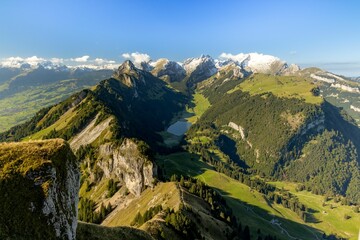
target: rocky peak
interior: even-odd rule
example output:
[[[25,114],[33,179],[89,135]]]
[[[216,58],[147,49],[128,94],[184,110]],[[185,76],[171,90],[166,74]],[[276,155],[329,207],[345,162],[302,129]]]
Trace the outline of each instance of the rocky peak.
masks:
[[[126,60],[123,64],[121,64],[117,70],[116,70],[112,76],[112,77],[121,81],[126,85],[129,87],[133,87],[136,86],[136,79],[140,79],[143,80],[142,73],[141,75],[142,70],[139,69],[135,67],[135,66],[130,60]]]
[[[190,58],[184,61],[183,66],[184,69],[186,70],[187,74],[190,74],[200,68],[202,68],[207,67],[216,72],[216,69],[214,60],[208,55],[201,55],[200,57],[196,58]]]
[[[131,74],[133,72],[137,72],[137,68],[135,66],[130,60],[127,60],[125,61],[121,64],[116,72],[118,75],[126,73],[127,74]]]
[[[149,72],[153,69],[153,66],[149,63],[151,62],[141,62],[140,65],[140,67],[138,67],[142,70]]]
[[[231,64],[233,61],[246,72],[271,74],[275,75],[282,74],[293,74],[298,69],[298,65],[292,65],[288,66],[286,62],[274,56],[256,53],[249,53],[247,54],[241,53],[236,55],[228,54],[223,54],[220,56],[221,60],[217,64],[218,67],[220,67]]]
[[[153,75],[162,79],[169,82],[181,81],[186,76],[186,72],[184,68],[178,63],[174,61],[170,61],[167,59],[162,58],[152,64],[153,68],[151,72]]]
[[[183,67],[186,71],[187,75],[188,75],[190,80],[194,83],[199,82],[213,75],[217,72],[217,68],[216,68],[214,59],[212,58],[208,55],[202,55],[198,58],[192,58],[188,59],[183,63]]]
[[[286,63],[284,66],[284,68],[281,72],[281,75],[292,75],[301,70],[299,66],[295,64],[290,64],[289,67]]]
[[[218,70],[219,70],[218,74],[223,74],[227,75],[227,74],[231,73],[230,79],[231,78],[242,78],[250,74],[249,72],[245,70],[242,66],[237,63],[233,61],[230,60],[225,63],[226,64],[218,65]]]

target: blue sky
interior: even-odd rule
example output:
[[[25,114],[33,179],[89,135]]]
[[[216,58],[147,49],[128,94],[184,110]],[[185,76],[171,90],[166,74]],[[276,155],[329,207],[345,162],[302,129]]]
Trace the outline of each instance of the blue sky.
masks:
[[[47,58],[74,58],[87,55],[93,58],[109,59],[121,62],[123,53],[139,52],[148,54],[154,59],[165,57],[179,61],[205,53],[216,58],[223,52],[236,54],[240,53],[257,52],[276,56],[290,63],[296,63],[302,66],[317,66],[338,73],[350,76],[360,75],[360,1],[321,0],[315,1],[275,1],[245,1],[241,0],[235,1],[188,0],[170,1],[161,0],[155,1],[146,0],[117,1],[105,0],[99,1],[89,0],[85,1],[53,0],[49,1],[31,0],[0,0],[0,59],[15,56],[25,57],[36,56]]]

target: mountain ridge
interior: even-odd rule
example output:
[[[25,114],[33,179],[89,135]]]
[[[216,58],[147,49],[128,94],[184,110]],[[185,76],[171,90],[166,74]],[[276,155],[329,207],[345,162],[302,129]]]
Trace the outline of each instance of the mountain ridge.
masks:
[[[144,190],[148,193],[170,180],[187,188],[190,193],[195,194],[209,204],[210,212],[235,230],[237,221],[247,221],[238,214],[235,219],[231,212],[244,208],[243,203],[231,204],[235,208],[227,211],[227,201],[233,203],[239,199],[213,201],[217,197],[227,196],[227,192],[219,186],[206,192],[201,182],[206,180],[206,174],[219,177],[219,181],[230,178],[259,192],[270,207],[278,208],[279,200],[275,200],[274,195],[281,198],[286,212],[295,215],[290,218],[297,223],[308,226],[307,219],[315,215],[306,209],[291,195],[269,185],[267,181],[297,181],[299,185],[317,194],[328,194],[332,197],[338,197],[348,204],[357,204],[359,197],[356,188],[360,179],[357,150],[359,146],[359,130],[351,116],[347,116],[345,111],[327,101],[325,91],[341,89],[330,85],[335,83],[348,84],[353,88],[357,87],[341,77],[315,69],[298,70],[288,75],[282,66],[276,64],[271,73],[253,73],[232,60],[225,62],[218,71],[215,61],[208,56],[188,60],[195,63],[181,81],[172,81],[160,74],[156,77],[158,69],[163,69],[168,63],[165,59],[154,72],[140,68],[130,61],[126,61],[109,77],[90,89],[81,91],[55,106],[43,109],[28,123],[15,127],[0,135],[1,141],[39,139],[60,137],[68,140],[80,161],[82,175],[80,193],[81,200],[79,206],[80,220],[100,223],[109,216],[114,216],[119,205],[128,206],[129,202],[144,197]],[[193,224],[197,217],[187,207],[182,210],[163,209],[150,203],[141,210],[141,215],[136,214],[137,221],[149,221],[143,226],[153,231],[155,237],[161,235],[161,229],[174,229],[182,236],[198,236]],[[178,145],[166,145],[166,139],[174,137],[165,130],[172,124],[190,117],[194,117],[193,124],[183,137],[179,137]],[[208,102],[201,115],[192,116],[191,109],[202,103],[193,100],[194,93],[200,95]],[[265,233],[279,235],[267,225],[258,227]],[[252,234],[256,233],[256,217],[250,215]],[[328,79],[334,79],[332,83],[313,78],[311,74]],[[168,164],[178,164],[177,176],[170,175],[175,171]],[[176,230],[180,226],[189,229],[187,233],[181,233]],[[320,229],[330,235],[327,228],[321,225]],[[308,176],[304,169],[315,169]],[[351,96],[356,97],[357,92],[350,92]],[[154,207],[162,214],[156,215]],[[356,217],[349,222],[356,224]],[[166,190],[161,196],[167,198]],[[316,230],[315,235],[320,236],[320,231]],[[187,177],[197,177],[192,180]]]

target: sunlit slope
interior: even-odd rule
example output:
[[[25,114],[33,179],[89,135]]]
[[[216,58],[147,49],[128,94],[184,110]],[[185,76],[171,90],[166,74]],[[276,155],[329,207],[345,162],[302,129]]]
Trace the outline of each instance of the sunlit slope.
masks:
[[[160,157],[158,161],[165,167],[167,176],[171,176],[173,174],[194,176],[220,192],[227,201],[228,205],[233,208],[235,214],[242,223],[248,225],[253,229],[261,229],[262,232],[270,233],[276,235],[282,239],[291,239],[292,237],[300,239],[321,239],[322,233],[331,234],[336,234],[347,238],[354,239],[357,233],[357,226],[359,226],[359,213],[355,213],[350,206],[340,206],[340,203],[334,205],[332,210],[329,206],[331,201],[327,203],[327,206],[321,207],[324,197],[304,191],[298,193],[294,191],[296,184],[290,183],[276,183],[279,188],[290,184],[291,188],[285,187],[298,197],[301,202],[314,211],[313,216],[318,221],[310,222],[305,222],[301,219],[292,211],[284,207],[280,204],[274,204],[267,201],[263,195],[250,187],[213,170],[211,166],[199,160],[196,155],[185,153],[179,153]],[[345,212],[352,217],[345,221],[344,216]],[[282,226],[271,223],[272,219],[278,221]]]
[[[294,98],[301,99],[308,103],[317,104],[321,104],[323,101],[322,97],[314,95],[313,90],[317,86],[311,81],[301,77],[293,76],[279,76],[260,74],[254,74],[241,83],[236,87],[228,92],[231,93],[237,90],[240,90],[248,92],[252,95],[262,94],[268,92],[270,92],[279,97],[290,98]]]

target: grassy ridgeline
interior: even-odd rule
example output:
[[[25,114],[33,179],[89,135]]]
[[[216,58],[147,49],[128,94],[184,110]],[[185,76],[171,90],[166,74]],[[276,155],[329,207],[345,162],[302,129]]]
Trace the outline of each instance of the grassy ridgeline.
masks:
[[[72,210],[67,206],[75,205],[75,200],[76,196],[70,196],[68,187],[73,183],[76,188],[76,182],[72,182],[67,179],[71,171],[75,173],[68,178],[76,181],[77,164],[76,159],[69,146],[64,140],[56,139],[55,140],[37,141],[22,143],[4,143],[0,144],[0,197],[1,201],[0,210],[0,239],[55,239],[55,233],[54,220],[57,221],[61,236],[65,237],[67,229],[64,228],[67,222],[71,222],[76,216],[75,206],[71,206]],[[50,188],[51,189],[64,197],[69,197],[73,201],[63,202],[56,197],[51,199],[55,205],[50,211],[50,216],[43,213],[44,203],[49,195]],[[56,177],[52,176],[52,172],[56,173]],[[57,209],[62,209],[60,214]],[[60,217],[64,222],[60,223]]]

